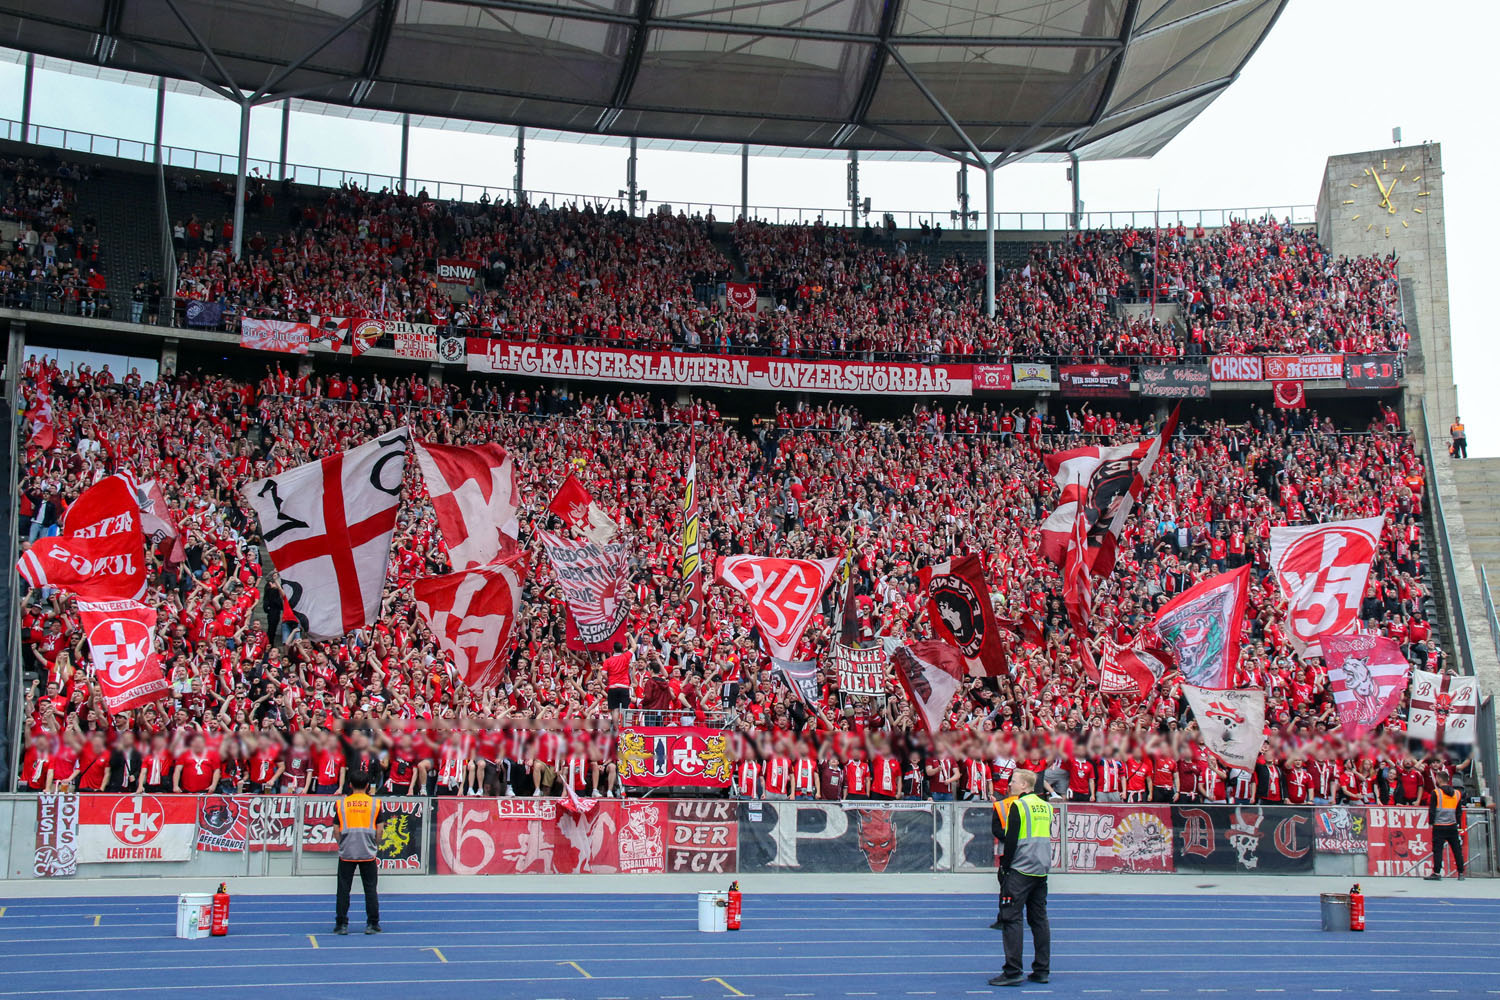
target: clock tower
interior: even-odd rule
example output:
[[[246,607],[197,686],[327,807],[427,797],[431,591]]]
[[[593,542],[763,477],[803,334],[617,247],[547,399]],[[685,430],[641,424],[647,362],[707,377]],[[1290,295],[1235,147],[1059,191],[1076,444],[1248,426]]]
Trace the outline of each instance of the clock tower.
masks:
[[[1425,144],[1333,156],[1327,162],[1316,210],[1319,239],[1336,256],[1396,254],[1408,330],[1412,337],[1408,361],[1407,421],[1415,423],[1417,401],[1425,398],[1430,427],[1437,440],[1443,440],[1457,411],[1450,338],[1441,149],[1438,143]]]

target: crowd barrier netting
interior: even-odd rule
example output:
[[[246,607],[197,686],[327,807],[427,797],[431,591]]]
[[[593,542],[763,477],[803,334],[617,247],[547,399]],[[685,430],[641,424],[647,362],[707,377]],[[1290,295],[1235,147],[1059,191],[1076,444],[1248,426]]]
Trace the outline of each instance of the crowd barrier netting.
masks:
[[[382,798],[383,831],[377,857],[388,875],[640,874],[837,873],[879,874],[986,871],[994,869],[993,807],[979,802],[671,799],[443,798]],[[188,876],[209,878],[332,874],[337,864],[334,798],[280,795],[103,795],[0,796],[0,860],[5,878]],[[1431,833],[1425,808],[1397,806],[1293,806],[1058,803],[1053,832],[1054,873],[1296,874],[1421,877],[1431,872]],[[1464,840],[1471,873],[1495,873],[1492,814],[1476,807],[1468,811]]]

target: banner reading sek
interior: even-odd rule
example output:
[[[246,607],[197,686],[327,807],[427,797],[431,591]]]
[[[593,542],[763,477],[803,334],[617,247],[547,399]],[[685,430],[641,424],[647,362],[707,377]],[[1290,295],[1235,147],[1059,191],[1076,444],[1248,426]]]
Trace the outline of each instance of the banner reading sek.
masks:
[[[556,799],[442,799],[437,806],[437,874],[484,875],[500,874],[661,873],[666,870],[666,804],[654,802],[583,800],[583,810],[572,813]]]
[[[79,864],[100,863],[188,861],[192,855],[198,804],[195,796],[158,796],[146,795],[87,795],[79,797],[77,856]]]
[[[467,339],[467,367],[471,372],[648,384],[838,393],[872,393],[968,396],[972,394],[972,366],[828,361],[791,361],[760,357],[743,357],[536,344],[477,338]]]
[[[726,734],[718,730],[698,727],[672,728],[624,727],[617,742],[617,762],[620,779],[626,786],[673,787],[683,786],[721,788],[728,787],[731,771]]]

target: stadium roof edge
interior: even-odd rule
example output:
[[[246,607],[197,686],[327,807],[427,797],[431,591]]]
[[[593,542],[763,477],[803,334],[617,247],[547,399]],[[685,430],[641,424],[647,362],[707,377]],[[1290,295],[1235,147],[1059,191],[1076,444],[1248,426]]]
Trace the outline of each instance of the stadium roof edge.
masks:
[[[842,157],[854,149],[865,159],[931,161],[975,148],[1014,159],[1111,159],[1153,156],[1235,80],[1288,0],[714,0],[269,0],[248,6],[213,0],[10,0],[0,8],[0,29],[16,53],[35,53],[40,68],[151,87],[162,76],[174,91],[289,102],[298,111],[395,124],[506,136],[525,126],[529,138],[625,146],[634,135],[644,149],[739,154],[743,143],[757,156]]]

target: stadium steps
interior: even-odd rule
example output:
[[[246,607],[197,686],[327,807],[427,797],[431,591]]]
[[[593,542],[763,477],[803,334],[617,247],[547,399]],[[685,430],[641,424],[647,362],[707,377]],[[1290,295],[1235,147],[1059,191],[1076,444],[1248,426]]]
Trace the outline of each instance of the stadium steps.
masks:
[[[77,201],[79,212],[97,219],[104,276],[117,309],[117,318],[128,319],[128,304],[132,291],[142,272],[158,277],[160,270],[160,236],[157,220],[158,202],[156,185],[150,174],[108,171],[95,168],[95,173],[87,183],[79,185]]]
[[[1468,536],[1469,545],[1476,571],[1482,567],[1500,588],[1500,498],[1500,458],[1472,458],[1452,462],[1454,478],[1458,489],[1462,513]]]

